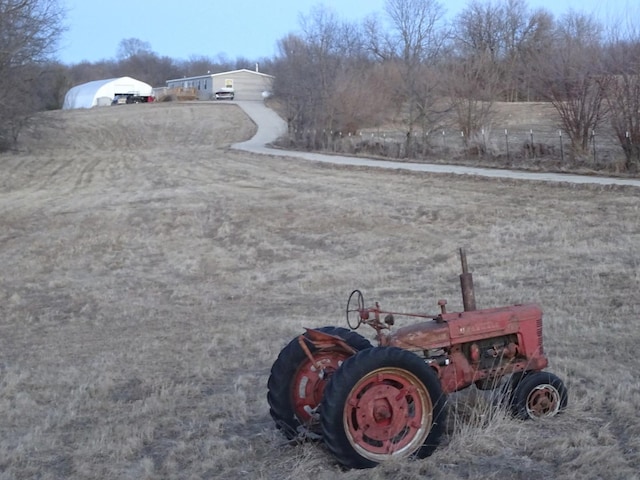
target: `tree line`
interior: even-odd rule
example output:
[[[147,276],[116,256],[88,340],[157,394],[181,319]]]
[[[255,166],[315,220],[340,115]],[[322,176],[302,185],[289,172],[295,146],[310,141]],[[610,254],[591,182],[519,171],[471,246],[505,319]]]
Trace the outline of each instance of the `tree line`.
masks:
[[[406,140],[405,153],[410,157],[415,137],[430,138],[429,134],[449,127],[461,132],[464,142],[474,151],[485,146],[480,137],[491,123],[494,102],[544,101],[552,104],[570,141],[572,154],[579,159],[588,155],[590,138],[602,127],[611,125],[624,153],[626,170],[637,170],[640,164],[640,33],[631,20],[605,25],[590,14],[572,10],[556,18],[545,8],[531,9],[525,0],[470,0],[464,9],[452,19],[447,18],[443,4],[435,0],[387,0],[381,14],[371,16],[358,23],[344,22],[328,9],[318,7],[302,18],[300,32],[286,36],[278,42],[278,54],[273,65],[276,97],[283,101],[292,143],[314,148],[326,141],[327,132],[355,132],[360,129],[374,127],[393,111],[401,119]]]
[[[334,132],[353,133],[399,118],[407,144],[404,150],[410,156],[412,140],[446,127],[459,130],[469,148],[480,148],[480,135],[491,122],[495,102],[545,101],[553,104],[576,157],[586,156],[593,133],[604,126],[614,130],[624,156],[626,170],[637,171],[640,166],[640,32],[633,22],[634,11],[605,23],[589,13],[571,10],[557,17],[545,8],[531,8],[525,0],[470,0],[456,16],[448,16],[443,2],[435,0],[386,0],[382,11],[355,22],[345,21],[330,9],[319,5],[300,17],[299,29],[278,40],[276,56],[259,60],[261,71],[275,75],[273,93],[287,121],[291,143],[316,149]],[[129,75],[156,86],[164,85],[167,79],[255,67],[256,60],[201,57],[177,60],[155,54],[148,43],[135,38],[121,41],[115,59],[67,65],[51,60],[63,29],[64,11],[57,0],[0,0],[0,93],[0,148],[13,144],[24,121],[38,110],[59,108],[69,87],[95,79]]]

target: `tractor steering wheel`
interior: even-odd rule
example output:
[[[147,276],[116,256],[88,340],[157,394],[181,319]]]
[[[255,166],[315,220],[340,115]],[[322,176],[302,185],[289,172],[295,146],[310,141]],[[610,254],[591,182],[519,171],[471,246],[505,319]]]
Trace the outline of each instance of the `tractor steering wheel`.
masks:
[[[363,295],[360,290],[355,289],[350,295],[348,299],[346,313],[348,327],[355,331],[362,323],[361,311],[364,310],[364,299]]]

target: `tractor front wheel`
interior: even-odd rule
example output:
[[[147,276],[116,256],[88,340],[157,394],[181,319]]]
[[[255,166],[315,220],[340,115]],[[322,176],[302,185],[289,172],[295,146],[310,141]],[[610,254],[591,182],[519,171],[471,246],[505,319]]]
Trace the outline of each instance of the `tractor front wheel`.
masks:
[[[281,351],[272,367],[268,383],[268,393],[267,397],[270,408],[270,413],[277,426],[288,439],[303,438],[316,438],[320,433],[316,410],[321,401],[326,384],[331,376],[351,354],[339,349],[317,350],[308,338],[308,334],[304,333],[304,340],[316,363],[310,361],[300,344],[299,337],[294,338]],[[360,335],[344,328],[328,326],[316,329],[321,332],[341,338],[356,351],[371,348],[371,343]]]
[[[566,408],[568,400],[567,390],[562,380],[555,375],[548,372],[539,371],[525,374],[516,383],[511,394],[510,403],[511,411],[514,416],[521,419],[532,419],[555,416]]]
[[[369,468],[390,459],[414,456],[422,459],[435,451],[445,427],[445,398],[437,375],[423,360],[411,352],[393,347],[377,347],[362,351],[346,360],[327,385],[321,406],[321,426],[325,444],[341,464],[349,468]]]

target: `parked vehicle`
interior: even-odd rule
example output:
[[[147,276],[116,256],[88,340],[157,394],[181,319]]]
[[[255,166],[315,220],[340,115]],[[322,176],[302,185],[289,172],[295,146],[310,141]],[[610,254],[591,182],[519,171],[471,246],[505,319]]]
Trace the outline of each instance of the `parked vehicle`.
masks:
[[[221,88],[215,92],[215,99],[218,100],[234,100],[235,94],[234,89],[232,88]]]
[[[153,102],[153,96],[143,96],[131,94],[116,94],[112,102],[112,105],[133,104]]]

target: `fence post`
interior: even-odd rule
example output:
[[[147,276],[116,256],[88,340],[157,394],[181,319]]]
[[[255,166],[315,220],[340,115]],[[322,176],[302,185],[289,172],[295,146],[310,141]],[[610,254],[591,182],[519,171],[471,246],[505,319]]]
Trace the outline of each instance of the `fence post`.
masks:
[[[485,129],[483,127],[481,130],[482,136],[483,148],[481,153],[483,157],[484,156],[487,150],[486,139]]]
[[[510,158],[509,145],[508,131],[509,130],[505,129],[505,139],[507,156],[507,160],[511,159]]]
[[[637,157],[636,161],[640,164],[640,147],[634,145],[631,138],[631,133],[628,131],[626,131],[627,150],[626,163],[628,165],[628,169],[631,165],[634,158],[634,152],[636,157]]]
[[[535,158],[536,156],[535,151],[534,140],[534,136],[533,131],[534,130],[530,129],[530,140],[531,154],[532,158]]]
[[[593,153],[593,160],[595,166],[596,160],[596,149],[595,134],[595,130],[592,130],[592,136],[591,134],[592,139]]]
[[[560,130],[558,131],[559,135],[560,145],[561,159],[561,163],[564,163],[564,154],[563,141],[562,130]]]

